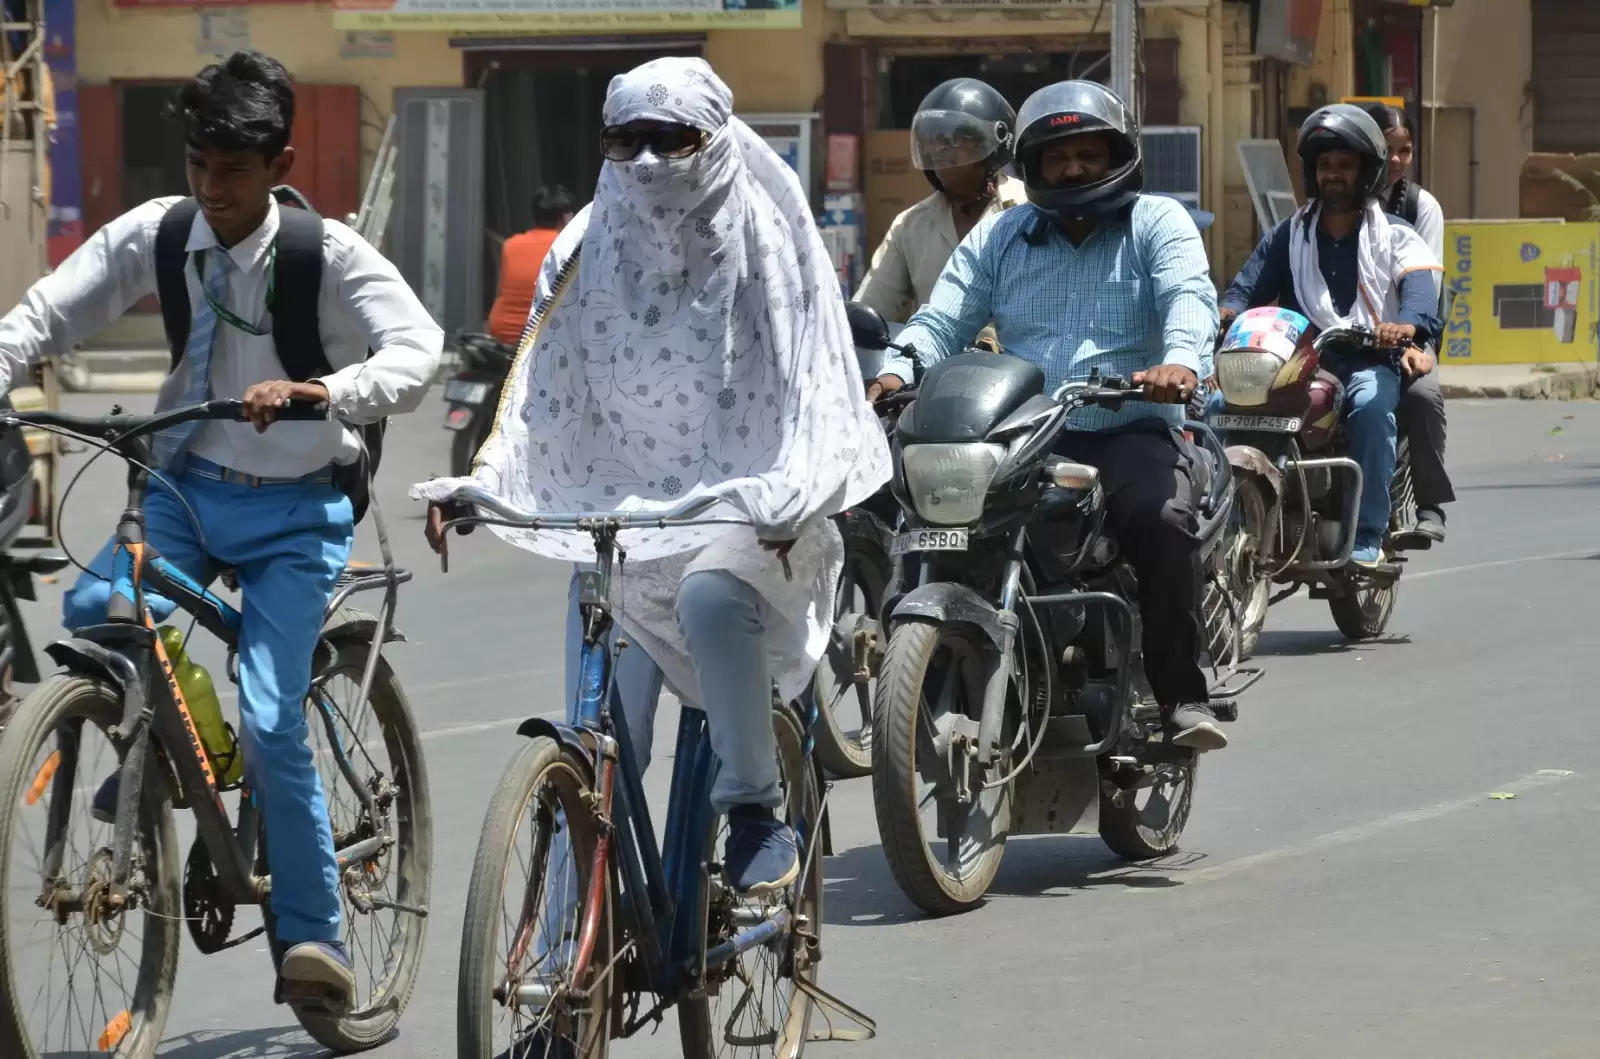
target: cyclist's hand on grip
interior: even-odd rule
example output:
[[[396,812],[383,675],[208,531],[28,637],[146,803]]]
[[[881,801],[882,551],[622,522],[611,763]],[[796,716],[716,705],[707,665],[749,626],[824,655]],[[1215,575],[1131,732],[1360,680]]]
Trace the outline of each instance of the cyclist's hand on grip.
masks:
[[[328,391],[323,384],[316,382],[294,382],[286,380],[273,380],[255,384],[246,391],[243,398],[244,411],[247,419],[255,425],[258,432],[263,432],[274,422],[281,418],[288,418],[285,412],[291,402],[302,402],[308,404],[325,404],[329,399]]]
[[[1388,349],[1401,348],[1411,345],[1415,338],[1416,328],[1412,325],[1392,323],[1382,323],[1377,326],[1375,337],[1377,345],[1381,348]]]
[[[1164,364],[1154,368],[1134,374],[1131,381],[1135,385],[1144,387],[1145,400],[1156,403],[1182,404],[1195,392],[1199,381],[1195,372],[1181,365]]]

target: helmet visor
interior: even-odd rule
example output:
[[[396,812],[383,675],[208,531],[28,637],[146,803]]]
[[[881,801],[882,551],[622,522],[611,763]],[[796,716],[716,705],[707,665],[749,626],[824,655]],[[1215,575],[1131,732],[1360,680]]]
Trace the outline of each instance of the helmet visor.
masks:
[[[917,169],[928,171],[944,170],[984,162],[1002,145],[995,122],[981,119],[969,113],[951,110],[918,111],[912,122],[912,161]]]

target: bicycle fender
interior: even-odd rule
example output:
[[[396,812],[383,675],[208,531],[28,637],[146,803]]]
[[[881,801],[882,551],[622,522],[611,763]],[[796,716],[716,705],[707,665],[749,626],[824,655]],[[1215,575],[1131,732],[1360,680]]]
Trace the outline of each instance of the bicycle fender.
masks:
[[[567,724],[558,724],[542,717],[532,717],[523,721],[516,731],[518,735],[527,738],[549,737],[575,753],[592,768],[594,764],[593,756],[578,734],[578,730]]]
[[[370,644],[376,632],[378,620],[376,616],[356,608],[342,607],[326,618],[321,635],[323,639],[354,637]],[[385,642],[409,642],[399,628],[392,625]]]
[[[102,679],[114,685],[125,695],[130,691],[142,691],[137,673],[133,665],[125,656],[89,639],[75,637],[52,642],[43,648],[44,653],[64,669]]]
[[[999,613],[994,606],[969,587],[954,582],[938,582],[917,587],[897,601],[891,615],[891,622],[913,621],[925,623],[966,625],[980,631],[999,652],[1005,644],[1005,634]]]

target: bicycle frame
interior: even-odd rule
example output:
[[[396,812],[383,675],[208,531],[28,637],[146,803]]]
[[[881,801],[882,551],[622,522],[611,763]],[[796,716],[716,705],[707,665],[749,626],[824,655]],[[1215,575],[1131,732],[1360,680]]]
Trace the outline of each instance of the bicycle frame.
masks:
[[[122,715],[111,735],[123,759],[113,834],[113,884],[118,895],[126,892],[145,772],[154,753],[189,807],[224,894],[237,904],[265,904],[271,889],[271,878],[254,873],[260,813],[246,785],[236,829],[230,820],[219,784],[144,596],[147,586],[170,600],[234,651],[242,619],[236,610],[164,558],[145,539],[144,503],[148,489],[150,449],[144,436],[116,438],[115,449],[128,459],[127,502],[116,529],[106,623],[84,628],[44,649],[62,667],[101,677],[121,691]],[[334,597],[330,611],[355,591],[387,587],[361,689],[361,702],[369,695],[381,644],[396,636],[391,621],[399,577],[374,496],[372,504],[385,568],[381,574],[354,580]],[[76,768],[56,771],[52,814],[45,877],[58,876],[65,844],[56,840],[67,824],[64,807],[70,806]],[[358,779],[338,733],[333,711],[323,695],[313,694],[339,768],[369,814],[375,818],[372,794]],[[339,870],[380,853],[389,839],[380,833],[336,851]],[[71,417],[50,417],[51,423],[71,423]],[[214,402],[213,413],[229,402]]]

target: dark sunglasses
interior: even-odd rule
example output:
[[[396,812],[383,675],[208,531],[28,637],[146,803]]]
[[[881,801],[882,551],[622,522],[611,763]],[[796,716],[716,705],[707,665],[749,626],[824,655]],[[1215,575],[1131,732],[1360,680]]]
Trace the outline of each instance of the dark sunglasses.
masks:
[[[709,139],[705,132],[692,126],[674,124],[648,127],[610,126],[603,129],[600,136],[601,149],[605,158],[616,163],[634,160],[644,149],[649,148],[656,156],[667,159],[681,159],[697,153]]]

